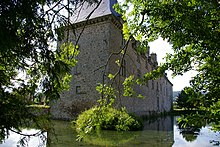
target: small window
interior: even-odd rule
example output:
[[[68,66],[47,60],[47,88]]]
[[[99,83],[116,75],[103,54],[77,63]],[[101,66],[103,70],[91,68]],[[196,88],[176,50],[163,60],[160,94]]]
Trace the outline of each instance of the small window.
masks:
[[[79,67],[77,63],[73,69],[74,69],[74,74],[76,75],[80,74]]]
[[[159,91],[159,85],[157,81],[157,91]]]
[[[122,34],[122,44],[121,48],[124,48],[126,44],[126,39],[125,41]]]
[[[139,69],[137,69],[137,77],[140,78],[141,76],[141,70]]]
[[[145,64],[145,68],[148,69],[148,61],[146,59]]]
[[[79,62],[77,62],[75,66],[73,68],[75,76],[76,75],[80,74],[81,72],[80,71],[80,67],[79,69],[80,65]],[[76,59],[78,61],[78,58],[77,56]]]
[[[168,91],[166,87],[166,94],[164,95],[168,96]]]
[[[140,56],[141,55],[137,54],[137,62],[140,63]]]
[[[120,73],[121,76],[126,77],[126,62],[123,58],[122,63]]]
[[[164,86],[164,95],[166,95],[166,88]]]
[[[80,94],[81,92],[81,86],[76,86],[76,94]]]
[[[152,79],[152,89],[154,89],[154,81]]]

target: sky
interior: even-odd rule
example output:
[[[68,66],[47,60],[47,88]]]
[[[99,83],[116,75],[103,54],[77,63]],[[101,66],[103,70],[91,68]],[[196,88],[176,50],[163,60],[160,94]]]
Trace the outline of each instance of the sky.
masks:
[[[166,41],[161,38],[159,38],[153,42],[149,43],[150,49],[150,53],[152,53],[152,52],[157,54],[157,59],[159,64],[164,62],[163,58],[165,57],[166,53],[172,53],[171,45]],[[173,91],[180,91],[185,87],[190,85],[189,82],[192,76],[195,76],[196,72],[194,71],[190,71],[188,72],[183,74],[183,76],[180,76],[172,77],[172,73],[171,71],[167,71],[167,75],[169,79],[173,84]]]

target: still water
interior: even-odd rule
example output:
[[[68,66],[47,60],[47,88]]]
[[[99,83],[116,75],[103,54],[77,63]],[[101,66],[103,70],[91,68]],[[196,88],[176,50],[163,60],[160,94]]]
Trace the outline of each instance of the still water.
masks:
[[[179,129],[177,122],[177,117],[168,116],[154,120],[144,122],[144,127],[143,131],[126,132],[106,131],[102,131],[95,135],[88,136],[81,142],[76,142],[76,132],[70,126],[70,122],[60,121],[52,121],[54,128],[54,132],[45,133],[38,137],[32,137],[27,139],[28,144],[25,146],[34,147],[44,147],[48,146],[55,147],[87,147],[104,146],[133,147],[194,147],[205,147],[220,146],[216,141],[220,141],[220,134],[216,132],[210,130],[211,127],[207,125],[206,127],[193,129]],[[22,137],[15,133],[11,133],[8,139],[4,140],[0,147],[20,147],[19,142]],[[23,130],[23,133],[27,133],[29,134],[34,133],[38,130],[30,129],[28,130]],[[42,141],[44,138],[44,136],[47,136],[47,143]]]

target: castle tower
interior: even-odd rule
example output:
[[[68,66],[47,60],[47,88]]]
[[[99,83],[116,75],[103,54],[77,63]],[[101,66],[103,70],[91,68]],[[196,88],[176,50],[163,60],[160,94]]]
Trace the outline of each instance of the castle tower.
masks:
[[[112,7],[116,0],[102,0],[98,8],[96,3],[90,6],[86,3],[80,8],[80,12],[76,17],[71,19],[76,29],[70,33],[70,40],[75,44],[78,37],[80,36],[79,42],[77,42],[80,52],[77,58],[78,62],[76,66],[72,70],[73,80],[72,78],[70,89],[61,93],[61,99],[55,102],[51,106],[51,113],[54,118],[71,119],[81,112],[95,105],[100,96],[96,90],[97,83],[102,83],[103,79],[107,80],[107,75],[110,73],[114,73],[119,69],[115,62],[119,57],[119,55],[113,55],[109,61],[107,67],[103,68],[112,52],[117,52],[121,49],[125,42],[123,38],[122,29],[122,22],[119,14],[114,11]],[[129,112],[132,112],[141,115],[147,115],[153,113],[158,113],[171,110],[172,102],[171,98],[172,92],[172,85],[166,77],[162,77],[158,79],[149,81],[145,86],[136,86],[135,90],[143,95],[146,99],[130,98],[122,98],[117,100],[117,102],[121,106],[125,106]],[[128,45],[127,55],[124,60],[122,69],[120,74],[123,79],[131,74],[135,75],[135,77],[142,76],[140,75],[152,70],[154,65],[148,58],[148,56],[136,54],[135,47],[131,41]],[[165,95],[165,89],[167,90]],[[116,104],[116,107],[120,106]]]

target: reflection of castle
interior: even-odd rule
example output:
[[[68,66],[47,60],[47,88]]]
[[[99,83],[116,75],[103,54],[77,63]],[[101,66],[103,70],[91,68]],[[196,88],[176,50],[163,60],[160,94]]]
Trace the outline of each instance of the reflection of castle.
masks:
[[[85,3],[80,9],[80,13],[77,18],[74,18],[76,30],[70,34],[71,41],[75,44],[77,36],[78,38],[82,29],[83,31],[78,42],[80,53],[78,56],[78,63],[76,67],[74,67],[72,71],[73,77],[71,84],[70,90],[61,94],[61,99],[52,106],[51,111],[54,117],[59,118],[67,119],[72,117],[71,114],[76,114],[94,105],[99,97],[95,89],[97,83],[102,83],[104,69],[100,68],[106,63],[110,54],[114,52],[118,52],[125,43],[122,33],[122,22],[119,15],[112,8],[112,6],[117,0],[102,0],[100,6],[94,11],[89,20],[84,19],[93,11],[97,4],[88,7]],[[146,99],[128,98],[122,98],[119,103],[123,106],[125,106],[129,112],[133,112],[140,115],[147,115],[153,113],[158,113],[172,110],[172,84],[165,75],[157,80],[150,80],[145,86],[136,86],[135,90],[143,95]],[[135,50],[137,42],[133,41],[128,44],[127,54],[124,60],[120,74],[121,78],[120,83],[127,75],[133,74],[137,77],[154,69],[157,67],[157,58],[156,54],[149,54],[149,50],[145,55],[138,55]],[[113,55],[107,67],[107,75],[110,73],[114,73],[119,69],[115,62],[119,57],[119,55]]]
[[[153,120],[149,120],[144,122],[144,127],[142,133],[142,135],[137,139],[141,140],[145,140],[144,141],[145,146],[164,147],[170,147],[173,145],[174,141],[174,131],[173,133],[174,117],[172,116],[168,116],[164,117],[158,117],[157,119]]]
[[[67,147],[72,146],[70,147],[81,146],[86,147],[109,146],[132,147],[170,147],[172,146],[174,142],[173,123],[173,117],[168,117],[160,118],[155,121],[151,122],[145,122],[144,127],[145,129],[142,131],[124,131],[120,132],[114,131],[106,131],[106,130],[98,132],[98,134],[89,135],[86,137],[90,137],[85,139],[81,142],[76,141],[77,135],[77,134],[70,126],[68,122],[64,121],[52,121],[54,127],[55,135],[54,132],[48,132],[48,137],[49,139],[47,143],[51,142],[50,143],[51,146],[63,146]],[[164,124],[163,126],[161,125]]]
[[[159,117],[155,119],[146,121],[144,123],[144,128],[142,129],[146,130],[150,130],[165,131],[173,131],[174,119],[174,118],[170,116],[167,116],[163,117]]]

